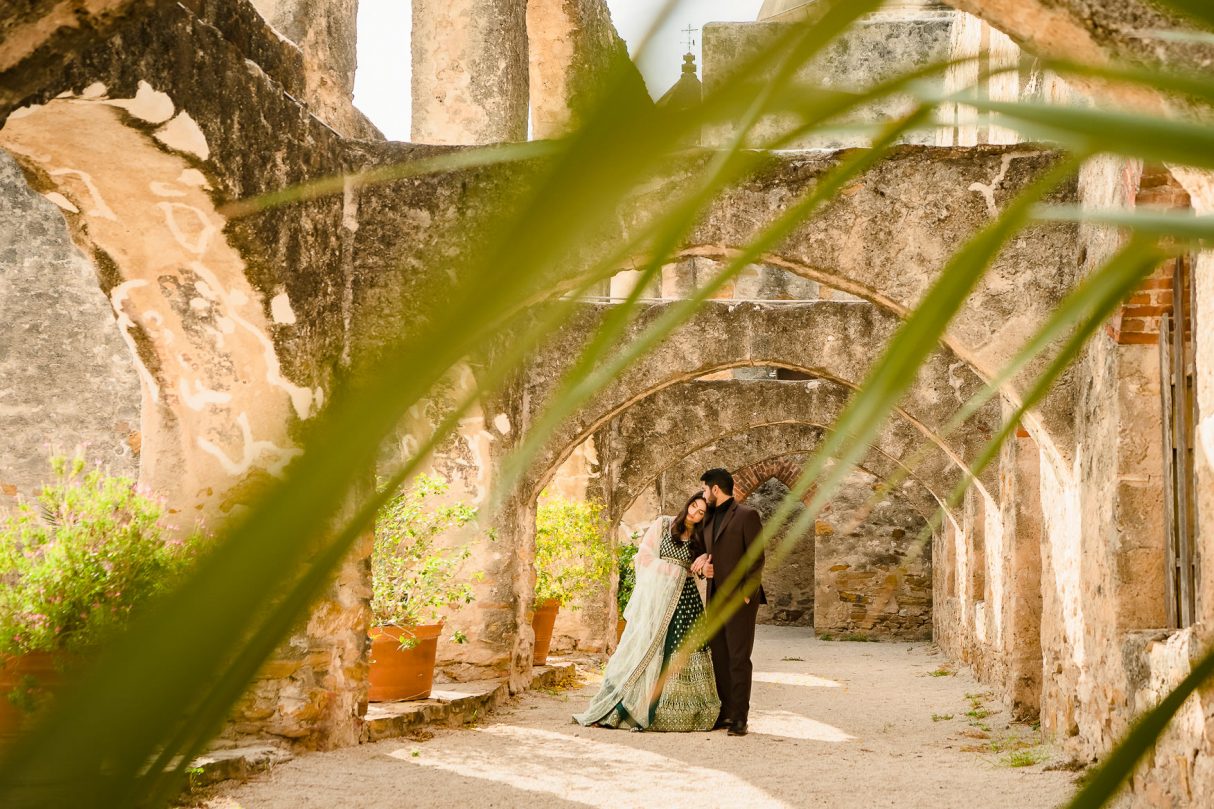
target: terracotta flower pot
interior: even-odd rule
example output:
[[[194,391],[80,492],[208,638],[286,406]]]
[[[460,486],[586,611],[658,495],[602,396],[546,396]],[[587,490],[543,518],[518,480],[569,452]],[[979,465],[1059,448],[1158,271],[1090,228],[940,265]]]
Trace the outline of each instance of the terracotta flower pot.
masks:
[[[18,656],[0,658],[0,745],[17,736],[28,717],[29,708],[43,701],[59,682],[61,677],[56,654],[44,652],[39,652]]]
[[[368,701],[373,702],[426,699],[432,691],[437,644],[443,623],[433,625],[405,627],[389,626],[377,626],[371,632],[371,646]],[[417,642],[410,648],[401,648],[401,638],[412,638]]]
[[[622,638],[622,636],[625,630],[627,623],[626,619],[620,618],[617,623],[617,644]]]
[[[546,665],[556,617],[561,603],[557,598],[543,602],[536,608],[533,619],[533,628],[535,639],[533,665]]]

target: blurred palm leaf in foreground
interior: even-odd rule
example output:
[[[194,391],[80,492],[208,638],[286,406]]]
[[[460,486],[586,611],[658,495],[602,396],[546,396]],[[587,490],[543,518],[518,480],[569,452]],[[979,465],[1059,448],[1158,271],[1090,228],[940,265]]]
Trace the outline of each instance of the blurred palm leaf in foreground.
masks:
[[[691,110],[677,114],[633,103],[625,78],[610,79],[601,104],[578,131],[560,142],[461,151],[357,179],[360,183],[473,165],[510,164],[524,180],[517,196],[494,205],[482,221],[460,223],[478,236],[458,261],[437,258],[436,277],[447,279],[416,305],[426,316],[337,391],[284,479],[235,525],[186,584],[118,639],[27,737],[7,751],[0,769],[0,804],[7,806],[159,806],[171,799],[191,758],[203,750],[255,674],[302,616],[395,485],[408,477],[473,402],[507,381],[585,295],[636,255],[646,257],[633,295],[611,311],[500,478],[515,485],[554,428],[633,361],[654,348],[740,271],[823,207],[851,180],[872,167],[910,131],[930,128],[941,97],[919,80],[950,68],[942,63],[861,92],[806,88],[797,71],[879,2],[831,3],[812,25],[793,26]],[[812,486],[816,492],[787,537],[810,525],[895,408],[998,251],[1035,215],[1066,218],[1069,212],[1036,207],[1085,157],[1105,152],[1214,170],[1214,130],[1203,121],[1154,118],[1115,110],[985,101],[962,92],[951,98],[999,115],[1000,124],[1059,144],[1072,152],[954,255],[897,335],[769,525],[780,526]],[[715,278],[625,346],[617,340],[635,316],[645,282],[656,277],[717,194],[763,166],[763,152],[744,149],[763,117],[778,114],[797,123],[763,145],[774,148],[808,133],[830,130],[848,112],[894,94],[914,100],[906,115],[877,129],[873,148],[847,153],[804,199],[790,201],[784,216],[764,227]],[[1214,228],[1200,219],[1126,214],[1104,220],[1137,234],[1022,351],[1003,384],[1027,366],[1040,369],[1022,403],[1025,409],[1039,401],[1125,296],[1169,252],[1210,239]],[[365,483],[379,442],[458,362],[492,353],[496,361],[475,392],[454,408],[438,431],[418,437],[420,448],[380,495]],[[1108,801],[1186,697],[1212,672],[1214,657],[1206,656],[1182,685],[1142,721],[1101,767],[1072,805],[1093,807]],[[687,136],[712,123],[742,122],[729,146],[697,163],[693,179],[664,204],[641,212],[641,225],[620,233],[618,212],[680,158]],[[1126,69],[1118,80],[1161,93],[1212,97],[1206,78]],[[247,210],[333,192],[340,184],[324,183],[244,204]],[[737,607],[739,581],[729,581],[709,617],[715,626]],[[1057,64],[1062,74],[1099,77],[1111,68]],[[1214,24],[1204,4],[1169,2]],[[448,233],[445,242],[467,243],[468,232]],[[994,458],[1005,430],[981,456]],[[516,338],[505,350],[496,342],[504,331]],[[772,546],[773,559],[789,549]]]

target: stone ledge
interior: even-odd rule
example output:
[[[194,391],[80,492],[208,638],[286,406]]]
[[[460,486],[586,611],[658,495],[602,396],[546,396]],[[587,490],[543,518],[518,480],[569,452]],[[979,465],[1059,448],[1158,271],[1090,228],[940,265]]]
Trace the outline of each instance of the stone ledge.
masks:
[[[505,679],[474,682],[443,684],[435,688],[428,700],[371,704],[364,719],[360,743],[367,743],[400,736],[425,727],[436,725],[454,727],[476,721],[506,701],[511,696]],[[243,780],[294,758],[291,752],[282,748],[265,745],[216,750],[194,760],[189,773],[189,788],[195,789],[231,779]],[[533,668],[529,690],[559,687],[575,679],[577,670],[576,662],[557,659],[545,666]]]
[[[492,680],[463,683],[442,684],[434,689],[429,700],[372,704],[365,717],[361,738],[363,743],[401,736],[418,729],[433,725],[458,726],[475,721],[500,705],[510,696],[506,680]],[[546,666],[535,667],[528,690],[554,687],[573,679],[576,673],[575,663],[555,660]]]
[[[200,787],[231,779],[245,780],[254,775],[268,770],[272,767],[290,760],[295,756],[285,749],[269,746],[256,746],[213,751],[194,760],[188,774],[190,788]]]

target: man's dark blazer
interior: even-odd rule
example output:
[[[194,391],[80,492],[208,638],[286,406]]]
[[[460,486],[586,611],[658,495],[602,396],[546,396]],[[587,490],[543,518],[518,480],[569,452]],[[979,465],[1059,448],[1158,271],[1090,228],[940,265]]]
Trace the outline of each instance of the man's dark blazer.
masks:
[[[711,554],[714,571],[714,577],[708,581],[708,597],[712,597],[715,583],[723,583],[731,576],[749,547],[756,539],[762,527],[761,518],[756,510],[731,498],[723,507],[718,507],[705,519],[703,530],[693,539],[691,547],[693,560],[703,553]],[[757,577],[763,569],[764,559],[761,551],[750,572]],[[760,604],[767,603],[760,583],[758,587],[758,599]],[[745,594],[753,597],[753,589]]]

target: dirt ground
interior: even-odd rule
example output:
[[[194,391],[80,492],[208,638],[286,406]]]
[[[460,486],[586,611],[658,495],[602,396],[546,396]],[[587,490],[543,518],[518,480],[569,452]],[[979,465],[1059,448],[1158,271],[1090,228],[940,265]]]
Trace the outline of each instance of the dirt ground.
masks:
[[[424,741],[401,739],[297,758],[252,782],[221,787],[204,804],[212,809],[398,808],[540,807],[696,807],[886,807],[935,809],[1014,806],[1018,809],[1059,806],[1074,792],[1074,773],[1048,769],[1061,761],[1030,727],[1009,724],[997,701],[965,672],[955,672],[929,644],[820,641],[804,628],[760,627],[755,653],[755,679],[750,736],[730,738],[724,732],[684,734],[633,733],[580,727],[569,720],[596,690],[597,674],[590,672],[582,686],[559,693],[531,693],[472,728],[440,730]]]

